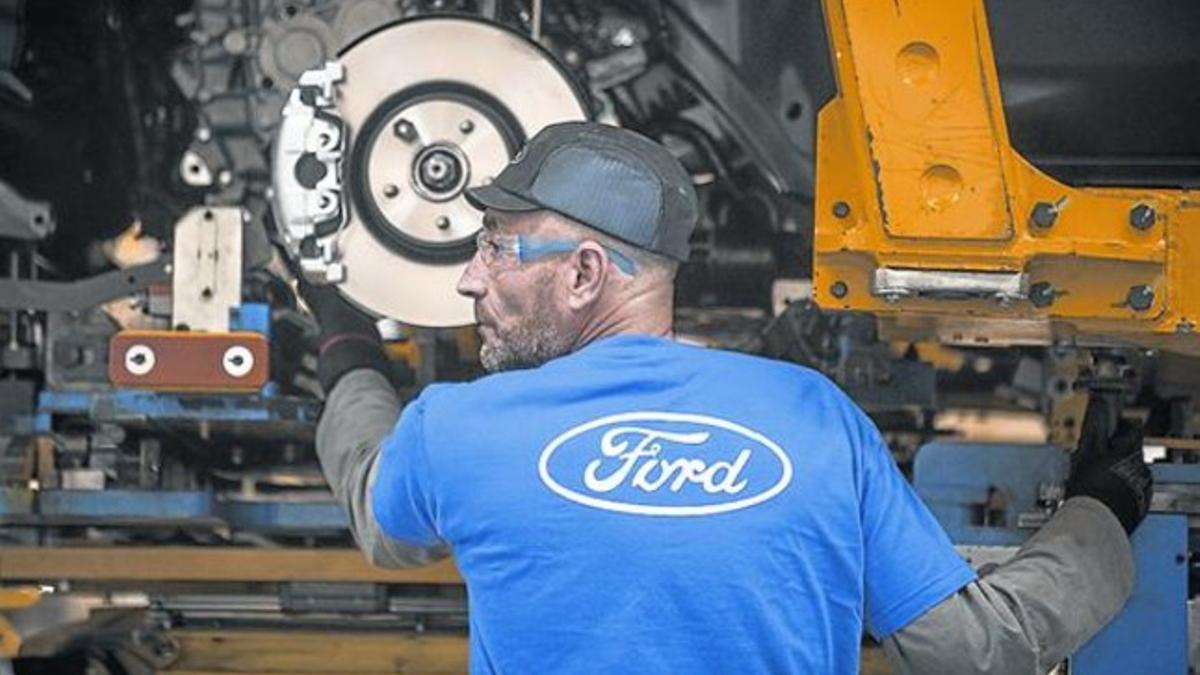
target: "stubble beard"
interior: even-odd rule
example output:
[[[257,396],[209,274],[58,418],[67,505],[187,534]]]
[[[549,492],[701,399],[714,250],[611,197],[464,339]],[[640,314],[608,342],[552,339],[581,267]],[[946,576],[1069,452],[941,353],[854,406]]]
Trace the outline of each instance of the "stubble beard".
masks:
[[[539,284],[536,299],[529,305],[537,310],[502,331],[494,326],[491,339],[485,339],[480,349],[480,361],[483,368],[489,373],[537,367],[570,351],[573,341],[567,334],[552,302],[549,284]]]

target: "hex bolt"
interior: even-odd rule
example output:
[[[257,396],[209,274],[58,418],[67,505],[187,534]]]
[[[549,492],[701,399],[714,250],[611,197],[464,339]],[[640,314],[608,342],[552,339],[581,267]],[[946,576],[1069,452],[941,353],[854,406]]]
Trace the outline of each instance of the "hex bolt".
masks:
[[[1029,294],[1029,300],[1034,307],[1043,308],[1050,306],[1054,301],[1057,293],[1052,284],[1048,282],[1043,281],[1035,283],[1030,287]]]
[[[417,136],[417,131],[415,126],[409,121],[405,119],[399,119],[393,126],[393,132],[398,138],[407,143],[413,142]]]
[[[451,224],[450,219],[446,216],[439,216],[435,221],[435,226],[439,229],[445,230],[449,228]]]
[[[386,184],[383,188],[383,193],[386,198],[392,198],[396,197],[399,193],[399,188],[394,184]]]
[[[459,125],[459,129],[461,133],[466,134],[470,134],[475,129],[475,125],[473,121],[469,119],[464,119]]]
[[[1042,229],[1048,229],[1054,225],[1058,216],[1058,209],[1054,204],[1047,202],[1037,202],[1033,208],[1030,215],[1030,222],[1035,228]]]
[[[833,204],[832,212],[835,217],[840,219],[844,219],[848,217],[851,211],[850,206],[846,201],[838,201]]]
[[[1154,289],[1148,285],[1138,285],[1130,288],[1126,300],[1127,305],[1136,311],[1145,311],[1151,308],[1155,298]]]
[[[830,287],[830,293],[836,298],[844,298],[848,293],[848,286],[844,281],[838,280],[833,283]]]
[[[1130,226],[1140,231],[1144,231],[1153,227],[1156,221],[1156,214],[1155,210],[1152,206],[1145,204],[1138,204],[1130,210],[1129,217]]]

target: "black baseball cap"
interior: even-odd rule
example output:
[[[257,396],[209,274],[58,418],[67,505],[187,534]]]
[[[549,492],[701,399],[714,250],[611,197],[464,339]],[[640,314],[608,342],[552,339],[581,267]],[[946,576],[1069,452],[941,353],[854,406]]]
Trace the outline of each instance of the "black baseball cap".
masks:
[[[640,248],[685,262],[689,253],[689,239],[698,218],[698,203],[689,175],[665,147],[631,130],[594,122],[566,122],[548,126],[536,133],[491,184],[466,189],[466,198],[475,208],[514,211],[550,210]]]

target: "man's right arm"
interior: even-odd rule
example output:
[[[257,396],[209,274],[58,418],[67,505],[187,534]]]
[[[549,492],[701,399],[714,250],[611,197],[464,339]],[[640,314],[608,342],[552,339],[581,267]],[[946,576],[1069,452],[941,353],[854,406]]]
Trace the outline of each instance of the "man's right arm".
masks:
[[[330,390],[317,428],[316,447],[323,470],[335,496],[348,513],[352,534],[370,562],[380,567],[399,568],[430,564],[449,555],[445,547],[424,547],[403,543],[386,535],[380,528],[373,511],[372,494],[377,473],[382,442],[395,427],[401,408],[398,396],[386,377],[374,368],[357,368],[339,376]]]
[[[327,482],[348,515],[352,534],[369,561],[377,566],[395,568],[424,565],[447,556],[446,548],[438,546],[429,547],[400,542],[382,531],[373,507],[373,487],[377,477],[383,443],[394,432],[402,405],[388,377],[391,368],[373,321],[346,302],[334,287],[312,286],[298,276],[298,289],[321,327],[317,374],[327,398],[317,427],[316,448]]]

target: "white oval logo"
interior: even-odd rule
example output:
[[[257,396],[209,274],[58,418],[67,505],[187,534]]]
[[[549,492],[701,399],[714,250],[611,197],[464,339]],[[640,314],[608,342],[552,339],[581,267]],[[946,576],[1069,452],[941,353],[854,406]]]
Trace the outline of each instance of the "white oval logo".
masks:
[[[551,491],[573,502],[590,507],[624,513],[659,516],[697,516],[729,512],[754,506],[775,497],[787,487],[792,477],[792,463],[781,447],[763,434],[721,418],[696,414],[642,411],[607,416],[572,428],[550,441],[542,451],[539,462],[539,477]]]

